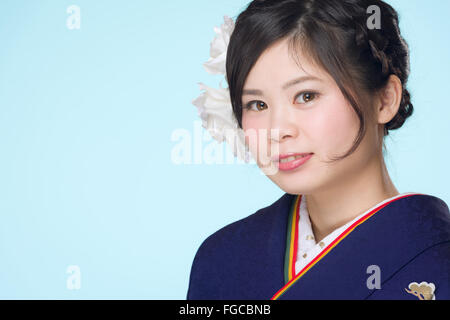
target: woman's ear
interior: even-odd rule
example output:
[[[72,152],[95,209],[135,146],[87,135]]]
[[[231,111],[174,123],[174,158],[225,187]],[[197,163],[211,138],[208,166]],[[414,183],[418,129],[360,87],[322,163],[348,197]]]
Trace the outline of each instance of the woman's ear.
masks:
[[[400,79],[395,75],[391,75],[388,82],[384,88],[380,90],[379,95],[379,99],[376,105],[377,117],[379,124],[385,124],[392,120],[398,112],[402,98],[403,94],[403,87]]]

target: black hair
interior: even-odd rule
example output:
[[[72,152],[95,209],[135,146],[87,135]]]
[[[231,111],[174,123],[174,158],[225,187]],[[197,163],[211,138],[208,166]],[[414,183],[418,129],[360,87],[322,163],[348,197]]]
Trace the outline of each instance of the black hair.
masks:
[[[393,7],[381,0],[253,0],[238,17],[228,47],[226,62],[226,74],[234,116],[242,130],[242,91],[248,75],[258,59],[266,49],[279,40],[289,39],[290,49],[299,49],[331,75],[355,111],[360,121],[360,128],[353,147],[344,155],[334,160],[344,159],[355,151],[363,139],[366,132],[366,120],[374,112],[368,106],[372,105],[367,98],[385,86],[393,73],[402,81],[402,98],[398,112],[392,120],[384,125],[384,136],[388,135],[390,130],[399,129],[413,112],[410,94],[406,87],[410,70],[409,51],[408,45],[400,33],[398,14]],[[369,18],[368,10],[373,4],[380,9],[381,29],[369,28],[367,22]]]

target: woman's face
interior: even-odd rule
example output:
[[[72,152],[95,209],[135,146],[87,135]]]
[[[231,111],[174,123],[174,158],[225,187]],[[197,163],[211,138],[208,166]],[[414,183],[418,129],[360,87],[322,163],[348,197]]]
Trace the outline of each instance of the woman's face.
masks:
[[[348,157],[333,163],[324,163],[334,157],[344,155],[353,145],[358,133],[360,122],[354,110],[345,98],[332,77],[323,70],[311,63],[299,53],[301,68],[289,53],[287,40],[282,40],[267,49],[259,59],[249,74],[244,86],[242,126],[245,132],[256,132],[257,140],[246,137],[252,156],[273,182],[286,192],[293,194],[307,194],[333,187],[339,187],[341,182],[350,180],[368,164],[378,149],[378,139],[373,125],[368,123],[366,136],[356,151]],[[277,162],[270,161],[271,157],[291,153],[313,153],[312,157],[301,166],[289,171],[280,170]],[[267,143],[266,149],[261,148],[261,143]],[[270,150],[262,156],[263,150]],[[292,81],[300,78],[304,81]]]

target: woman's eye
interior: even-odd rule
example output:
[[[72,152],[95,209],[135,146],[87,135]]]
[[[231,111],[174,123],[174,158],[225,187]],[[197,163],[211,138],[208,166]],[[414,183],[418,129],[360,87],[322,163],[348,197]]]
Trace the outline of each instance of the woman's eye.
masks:
[[[245,109],[248,110],[258,111],[262,111],[267,108],[267,106],[264,102],[260,101],[251,101],[245,105]],[[304,104],[310,102],[315,99],[318,95],[318,93],[314,92],[304,92],[300,94],[297,97],[296,101],[299,101],[300,97],[301,99],[300,103]]]
[[[315,99],[317,95],[317,93],[313,92],[304,92],[297,96],[297,100],[295,101],[298,101],[298,98],[303,97],[302,102],[299,103],[307,103]]]
[[[250,110],[261,111],[268,107],[267,106],[264,102],[260,101],[253,101],[246,104],[245,109]]]

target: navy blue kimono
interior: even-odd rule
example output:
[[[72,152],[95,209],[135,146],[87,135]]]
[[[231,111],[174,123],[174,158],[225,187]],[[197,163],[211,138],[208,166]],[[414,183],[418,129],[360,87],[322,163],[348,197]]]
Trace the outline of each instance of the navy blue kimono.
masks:
[[[450,215],[448,206],[444,201],[431,195],[415,194],[396,199],[370,215],[361,223],[347,232],[333,248],[326,248],[321,256],[306,271],[300,272],[291,279],[286,278],[286,257],[289,217],[293,203],[298,196],[286,193],[282,197],[272,204],[243,219],[230,224],[211,235],[200,246],[195,256],[191,270],[187,300],[247,300],[348,299],[352,300],[369,299],[398,299],[427,300],[426,291],[433,286],[433,300],[450,299]],[[378,285],[374,287],[371,279],[374,275],[379,277]]]

